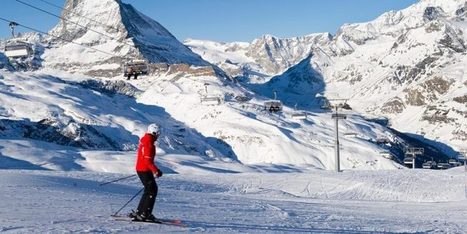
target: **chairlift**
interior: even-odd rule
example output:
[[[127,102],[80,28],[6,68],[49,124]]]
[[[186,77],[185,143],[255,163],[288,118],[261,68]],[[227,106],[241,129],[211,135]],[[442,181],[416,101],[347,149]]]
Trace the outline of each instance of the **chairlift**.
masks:
[[[278,100],[272,100],[270,101],[266,101],[264,104],[264,109],[270,112],[277,112],[282,111],[282,102]]]
[[[438,163],[437,166],[439,169],[448,169],[452,166],[448,163]]]
[[[327,99],[323,99],[323,100],[320,106],[321,109],[328,110],[332,108],[330,103]]]
[[[291,119],[302,120],[307,118],[307,116],[306,112],[301,112],[297,111],[297,104],[295,104],[294,111],[294,112],[291,117],[293,118]]]
[[[10,22],[9,25],[10,28],[12,33],[12,39],[7,42],[4,49],[4,53],[8,58],[13,59],[24,58],[29,57],[34,54],[33,53],[32,45],[29,43],[20,40],[16,40],[15,37],[15,27],[19,25],[15,22]]]
[[[148,63],[144,60],[132,60],[130,61],[125,63],[123,67],[123,74],[126,78],[128,76],[131,71],[133,73],[131,74],[141,75],[145,75],[149,74],[149,67]]]
[[[413,148],[408,148],[406,152],[406,156],[407,154],[414,155],[423,155],[424,153],[424,148],[420,148],[412,147]]]
[[[403,161],[405,165],[406,164],[413,164],[414,162],[414,157],[405,157]]]
[[[358,133],[354,132],[348,132],[344,133],[344,136],[350,138],[354,137],[358,137]]]
[[[30,57],[33,53],[32,45],[28,43],[20,41],[14,41],[16,42],[11,41],[6,44],[4,50],[4,54],[9,58],[14,59],[21,58]]]
[[[393,155],[388,151],[381,151],[380,154],[382,157],[389,159],[393,159]]]
[[[422,165],[422,168],[427,169],[432,169],[436,167],[437,165],[435,161],[426,161],[428,162],[424,162]]]
[[[299,120],[303,120],[307,118],[307,114],[304,112],[299,112],[297,113],[293,113],[292,115],[292,119]]]
[[[380,137],[376,139],[376,143],[379,144],[386,144],[390,143],[390,140],[388,138],[382,137]]]
[[[277,100],[277,91],[275,90],[273,91],[274,95],[274,100],[272,100],[264,102],[264,106],[265,110],[269,111],[270,112],[277,112],[282,111],[283,105],[282,107],[282,102],[279,100]]]
[[[461,165],[461,163],[456,159],[449,159],[448,163],[453,166],[455,167]]]
[[[220,97],[219,96],[205,95],[201,97],[201,103],[203,103],[205,105],[220,105],[222,101]]]

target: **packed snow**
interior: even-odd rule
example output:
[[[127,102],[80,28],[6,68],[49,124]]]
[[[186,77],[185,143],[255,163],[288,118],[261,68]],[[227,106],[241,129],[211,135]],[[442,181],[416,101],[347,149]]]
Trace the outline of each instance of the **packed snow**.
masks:
[[[195,232],[222,233],[294,233],[298,232],[331,233],[401,232],[408,233],[463,233],[467,230],[466,173],[461,167],[445,171],[409,170],[371,171],[345,171],[341,173],[312,169],[307,170],[294,167],[268,165],[249,167],[235,164],[205,161],[189,155],[159,154],[157,160],[166,174],[158,179],[159,191],[154,214],[160,218],[181,220],[183,227],[112,220],[110,216],[116,212],[143,187],[135,177],[104,186],[98,186],[102,183],[131,175],[134,164],[134,153],[121,153],[98,151],[88,152],[84,151],[65,154],[69,161],[62,161],[62,168],[75,168],[71,170],[35,170],[44,166],[19,160],[10,162],[10,168],[17,166],[17,170],[0,170],[1,201],[0,228],[1,232],[16,233],[97,232],[102,233]],[[41,147],[39,143],[19,141],[1,141],[1,147],[15,145],[14,149],[6,150],[2,147],[0,159],[3,166],[9,156],[16,154],[35,154],[29,149]],[[117,214],[125,215],[137,206],[138,197]],[[69,158],[75,153],[79,153],[74,165]],[[38,153],[37,158],[46,156]],[[83,168],[76,171],[78,165]],[[47,146],[42,146],[47,153]]]

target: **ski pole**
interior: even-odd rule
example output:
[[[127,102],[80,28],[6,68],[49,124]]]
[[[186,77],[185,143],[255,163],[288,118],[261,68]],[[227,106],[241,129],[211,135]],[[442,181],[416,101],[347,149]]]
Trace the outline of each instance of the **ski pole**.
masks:
[[[99,186],[101,186],[105,185],[119,181],[130,178],[136,176],[136,174],[131,175],[126,177],[123,177],[118,179],[103,183],[99,184]]]
[[[126,203],[117,211],[111,216],[117,216],[118,213],[124,208],[137,196],[145,189],[143,187],[142,189],[137,192],[139,193],[137,193]]]

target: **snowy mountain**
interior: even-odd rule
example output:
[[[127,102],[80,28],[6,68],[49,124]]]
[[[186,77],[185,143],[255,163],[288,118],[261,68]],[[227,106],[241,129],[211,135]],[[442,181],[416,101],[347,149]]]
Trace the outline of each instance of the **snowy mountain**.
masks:
[[[249,61],[235,62],[253,67],[263,75],[272,74],[280,69],[266,71],[261,68],[270,67],[288,69],[285,73],[270,80],[269,76],[262,79],[266,85],[258,90],[268,90],[271,94],[273,89],[283,96],[280,100],[290,103],[314,102],[308,94],[317,93],[313,91],[317,86],[310,86],[309,82],[301,85],[304,80],[312,80],[319,75],[324,82],[321,88],[328,98],[349,98],[348,102],[354,110],[374,116],[384,116],[390,119],[391,126],[397,130],[418,135],[422,139],[441,148],[452,156],[465,147],[467,123],[467,105],[466,60],[467,44],[466,20],[467,3],[462,0],[439,1],[435,0],[423,0],[407,9],[385,13],[372,22],[343,25],[334,37],[327,34],[315,34],[315,39],[303,40],[294,40],[295,43],[287,44],[276,38],[267,35],[247,46],[237,52],[242,55],[267,54],[272,56],[267,59],[257,59],[249,57]],[[210,47],[202,47],[215,42],[187,41],[187,45],[210,62],[218,64],[221,62],[209,55]],[[309,89],[307,96],[298,97],[292,86]],[[272,80],[281,80],[282,85],[271,85]],[[266,60],[275,62],[273,66],[267,66]],[[444,147],[442,143],[446,143],[454,148]],[[220,49],[215,49],[215,53],[221,53]],[[275,54],[271,51],[283,51]],[[251,76],[255,74],[242,73]],[[281,39],[287,41],[292,39]],[[303,53],[293,53],[299,51]]]
[[[328,34],[312,35],[307,38],[286,40],[280,43],[271,37],[265,37],[266,44],[257,41],[251,45],[275,48],[275,52],[268,50],[267,54],[281,54],[286,58],[298,58],[300,54],[307,54],[307,59],[286,71],[283,75],[274,77],[266,84],[251,86],[226,81],[215,74],[215,69],[198,66],[206,63],[176,40],[161,26],[140,14],[130,6],[114,0],[96,1],[67,1],[64,18],[82,18],[80,25],[70,24],[70,20],[63,20],[50,32],[67,40],[53,40],[43,50],[43,69],[39,71],[14,73],[9,71],[2,71],[1,83],[5,90],[0,96],[2,107],[1,137],[17,139],[42,140],[50,143],[83,149],[106,150],[134,150],[139,136],[143,133],[146,125],[152,122],[161,123],[166,130],[159,144],[163,152],[196,155],[207,160],[216,160],[246,164],[269,164],[291,165],[307,168],[334,169],[334,121],[329,117],[330,113],[318,109],[313,97],[327,89],[323,64],[327,63],[325,50],[307,51],[305,46],[295,49],[293,45],[300,41],[322,43],[330,39]],[[354,137],[341,137],[342,155],[341,165],[343,169],[399,169],[404,149],[412,144],[384,126],[353,111],[347,111],[348,119],[340,125],[340,131]],[[118,71],[120,61],[101,50],[125,53],[137,53],[150,61],[168,66],[143,78],[126,82],[114,77],[108,79],[88,76],[91,74],[111,74]],[[280,113],[271,113],[265,109],[265,104],[272,96],[272,90],[280,90],[278,97],[285,105]],[[179,54],[151,47],[152,43],[161,40],[166,39],[162,45],[171,45]],[[241,56],[232,48],[232,59],[248,60],[248,53]],[[238,43],[223,46],[242,50],[247,48],[245,44]],[[274,59],[277,68],[291,63],[285,60]],[[97,23],[110,14],[109,27]],[[108,39],[103,33],[115,33],[115,39]],[[306,115],[306,119],[293,119],[294,114]],[[86,44],[96,51],[76,44]],[[389,154],[395,161],[382,157]],[[170,66],[170,62],[185,62]],[[275,44],[288,47],[283,50]],[[146,55],[149,47],[153,51]],[[157,55],[164,60],[157,60]]]
[[[463,129],[467,129],[467,104],[464,100],[467,94],[467,88],[465,71],[467,62],[465,58],[467,25],[465,21],[466,16],[463,12],[467,9],[465,1],[454,0],[446,1],[427,1],[418,3],[402,11],[386,13],[375,20],[367,23],[346,25],[341,28],[331,44],[323,50],[328,52],[329,60],[333,61],[331,66],[322,66],[322,73],[326,81],[326,90],[338,93],[343,97],[350,98],[349,103],[356,110],[376,115],[390,117],[392,126],[401,131],[417,134],[437,142],[443,142],[461,151],[467,140],[467,135]]]
[[[234,77],[247,77],[253,80],[256,79],[261,82],[266,77],[279,74],[299,62],[310,54],[313,48],[317,48],[328,43],[331,38],[329,34],[326,33],[322,34],[313,34],[301,37],[281,39],[270,35],[266,35],[249,43],[242,42],[224,43],[215,42],[190,39],[183,43],[200,55],[206,60],[217,65]]]
[[[86,74],[97,76],[113,77],[121,73],[121,64],[134,59],[143,59],[153,64],[159,64],[153,66],[154,72],[167,66],[178,64],[185,64],[189,66],[209,66],[211,65],[177,40],[170,32],[157,22],[141,13],[129,4],[125,4],[118,0],[105,0],[101,1],[83,0],[67,0],[59,24],[49,33],[54,36],[50,38],[51,44],[43,56],[45,67],[79,72],[86,71]]]

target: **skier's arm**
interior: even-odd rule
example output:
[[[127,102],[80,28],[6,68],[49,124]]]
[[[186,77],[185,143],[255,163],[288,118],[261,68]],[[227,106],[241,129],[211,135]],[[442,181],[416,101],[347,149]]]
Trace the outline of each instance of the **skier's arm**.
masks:
[[[152,145],[152,142],[145,142],[145,143],[142,150],[143,150],[143,156],[144,164],[148,166],[151,171],[155,174],[159,171],[158,167],[154,164],[155,151],[155,147],[153,143]]]

